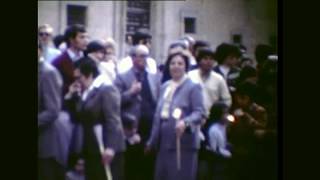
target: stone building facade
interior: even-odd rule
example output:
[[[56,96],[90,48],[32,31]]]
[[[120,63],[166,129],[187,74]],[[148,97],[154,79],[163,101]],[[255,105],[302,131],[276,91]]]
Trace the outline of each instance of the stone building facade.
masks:
[[[133,32],[135,28],[140,26],[148,29],[152,36],[152,56],[157,60],[158,64],[164,62],[169,44],[173,41],[185,35],[190,35],[196,39],[208,41],[214,49],[222,42],[228,42],[232,43],[234,36],[241,36],[242,44],[246,46],[249,57],[254,58],[254,48],[259,43],[269,43],[271,38],[277,37],[277,0],[182,0],[170,1],[149,1],[145,3],[134,1],[38,1],[38,25],[46,23],[52,25],[55,30],[55,34],[62,34],[69,23],[81,21],[85,24],[92,39],[112,37],[117,43],[117,55],[119,58],[124,56],[126,51],[126,34]]]

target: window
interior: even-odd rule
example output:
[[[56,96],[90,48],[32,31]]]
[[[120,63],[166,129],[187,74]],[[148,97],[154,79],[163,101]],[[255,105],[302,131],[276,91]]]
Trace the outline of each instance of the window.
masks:
[[[233,43],[238,44],[242,44],[242,35],[240,34],[234,34],[232,38],[233,38]]]
[[[196,18],[190,17],[185,17],[184,20],[185,33],[196,33],[196,24],[195,26],[196,22]]]
[[[150,1],[128,1],[127,5],[128,5],[127,9],[127,13],[126,32],[126,36],[132,35],[133,34],[140,29],[150,29],[150,5],[151,5]]]
[[[68,5],[67,8],[67,24],[68,26],[74,24],[79,24],[86,25],[86,12],[87,8],[86,6],[74,5]]]

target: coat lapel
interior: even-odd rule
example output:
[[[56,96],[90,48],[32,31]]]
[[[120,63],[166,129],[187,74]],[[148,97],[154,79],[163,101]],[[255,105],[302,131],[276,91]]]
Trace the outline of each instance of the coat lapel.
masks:
[[[132,67],[127,75],[127,77],[125,78],[127,81],[129,89],[130,88],[134,80],[136,80],[135,73],[134,74],[134,70]]]
[[[94,89],[90,91],[86,99],[85,99],[83,103],[83,107],[85,107],[86,104],[96,96],[98,92],[98,88],[95,87]]]
[[[157,88],[157,80],[156,82],[155,78],[152,78],[155,76],[153,76],[149,73],[147,73],[147,77],[151,93],[152,96],[154,101],[156,102],[157,100],[157,93],[158,95]]]

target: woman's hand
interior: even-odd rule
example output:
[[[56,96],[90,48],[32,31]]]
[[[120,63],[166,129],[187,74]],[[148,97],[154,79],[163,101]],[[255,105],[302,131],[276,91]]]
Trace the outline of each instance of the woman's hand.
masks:
[[[179,120],[178,122],[177,120],[176,127],[176,132],[178,137],[180,138],[184,132],[186,128],[186,125],[184,121],[183,120]]]

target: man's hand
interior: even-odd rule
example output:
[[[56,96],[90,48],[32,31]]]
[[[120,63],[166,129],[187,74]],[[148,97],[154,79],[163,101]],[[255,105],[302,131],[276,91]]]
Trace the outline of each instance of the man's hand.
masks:
[[[138,93],[142,90],[142,86],[141,82],[139,82],[135,80],[132,84],[129,90],[130,94],[137,94]]]
[[[81,93],[81,86],[79,82],[77,81],[73,82],[69,87],[69,90],[65,97],[68,99],[69,98],[71,98],[74,93],[78,94],[79,96]]]
[[[102,158],[103,164],[110,164],[115,154],[114,150],[110,148],[106,148],[104,152],[102,154]]]
[[[128,140],[128,141],[131,145],[135,144],[139,144],[141,142],[141,138],[139,134],[137,133],[135,133],[135,134],[131,136]]]
[[[239,117],[243,116],[244,114],[243,110],[239,108],[240,109],[236,109],[233,114],[234,116]]]
[[[178,120],[176,124],[176,132],[178,137],[180,138],[184,132],[186,128],[186,125],[184,121],[182,120]]]
[[[144,153],[145,155],[150,153],[151,152],[151,148],[150,145],[146,145],[144,149]]]

